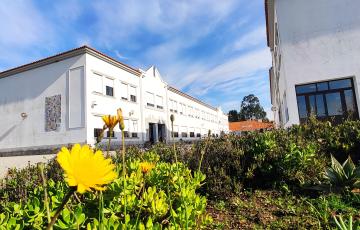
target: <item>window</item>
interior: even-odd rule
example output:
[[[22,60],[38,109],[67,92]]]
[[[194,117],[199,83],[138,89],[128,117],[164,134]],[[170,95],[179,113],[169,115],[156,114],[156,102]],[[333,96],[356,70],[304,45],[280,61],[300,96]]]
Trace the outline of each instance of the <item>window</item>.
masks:
[[[99,137],[101,135],[102,131],[102,129],[100,128],[94,128],[94,137]]]
[[[178,138],[179,137],[179,133],[176,131],[175,131],[171,134],[173,134],[174,138]]]
[[[114,96],[114,82],[113,80],[108,78],[104,78],[104,81],[106,93],[107,96]]]
[[[120,91],[121,99],[126,100],[128,100],[128,85],[124,83],[121,83],[120,86]]]
[[[177,112],[177,102],[175,101],[173,101],[173,109],[176,114]]]
[[[180,137],[187,138],[188,135],[187,132],[182,132],[181,135],[182,136]]]
[[[130,101],[135,102],[137,102],[137,91],[136,87],[132,86],[131,85],[129,89],[130,93],[129,91],[130,97]]]
[[[191,138],[195,137],[195,133],[194,132],[190,132],[190,137],[193,137]]]
[[[163,97],[159,95],[157,95],[156,98],[156,104],[158,109],[163,109]]]
[[[130,125],[129,129],[131,132],[131,137],[133,138],[137,138],[138,136],[138,121],[136,120],[131,120],[133,121],[129,121],[129,127]]]
[[[103,82],[102,78],[103,78],[101,75],[94,73],[93,78],[93,83],[94,81],[93,88],[94,86],[93,92],[99,93],[102,94],[103,92]]]
[[[331,120],[336,123],[340,122],[345,118],[349,118],[354,119],[358,118],[358,112],[354,95],[354,91],[352,79],[345,79],[330,81],[316,83],[296,86],[297,100],[300,122],[303,123],[312,115],[316,116],[319,120]]]
[[[197,132],[196,137],[201,138],[201,134],[199,132],[198,134]]]
[[[107,131],[107,136],[108,138],[112,137],[110,138],[114,138],[115,137],[115,133],[113,130],[110,134],[110,131]],[[111,135],[112,136],[110,136],[110,135]]]
[[[154,107],[155,105],[154,94],[149,92],[146,92],[146,98],[147,106],[150,107]]]

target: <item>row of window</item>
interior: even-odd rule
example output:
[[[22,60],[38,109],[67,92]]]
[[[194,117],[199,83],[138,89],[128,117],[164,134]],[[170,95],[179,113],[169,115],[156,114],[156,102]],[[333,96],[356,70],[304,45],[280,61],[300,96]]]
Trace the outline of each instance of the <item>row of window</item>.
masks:
[[[138,138],[138,122],[139,121],[135,120],[124,119],[124,123],[125,127],[124,136],[126,138]],[[100,128],[95,128],[94,131],[94,137],[99,137],[100,134],[102,129]],[[110,137],[110,133],[111,132],[108,132],[103,136]],[[115,137],[115,133],[121,133],[119,132],[112,132],[112,136],[111,137]],[[121,134],[120,135],[121,137]]]
[[[138,138],[138,134],[139,133],[135,132],[124,131],[124,138]],[[99,128],[95,128],[94,131],[94,137],[96,138],[100,136],[102,131],[103,130]],[[108,132],[107,130],[106,135],[103,136],[107,138],[108,138],[112,137],[110,138],[115,138],[115,133],[118,133],[116,132],[112,132],[111,134],[109,130]],[[119,135],[121,136],[121,132]]]
[[[108,96],[114,97],[114,79],[107,77],[97,73],[94,73],[94,82],[93,91],[100,94]],[[137,87],[128,84],[123,82],[120,82],[119,97],[123,100],[131,101],[133,102],[137,102]]]
[[[216,116],[211,114],[204,111],[201,111],[197,108],[195,108],[191,106],[186,106],[186,104],[180,102],[179,105],[176,100],[170,99],[169,102],[169,108],[170,112],[177,113],[178,113],[185,116],[188,115],[188,116],[193,118],[200,119],[213,122],[216,123],[217,121]]]
[[[352,79],[335,80],[296,86],[296,90],[297,100],[300,122],[304,122],[312,115],[316,116],[319,119],[328,119],[330,118],[338,122],[345,118],[358,118],[358,112],[355,97]]]
[[[189,137],[187,132],[181,132],[181,138],[189,138],[187,137],[194,138],[201,138],[201,133],[196,133],[196,134],[195,136],[195,132],[189,132]],[[179,132],[172,132],[172,134],[174,137],[175,138],[179,138]],[[213,134],[213,137],[217,137],[220,135],[216,134]],[[203,135],[206,136],[208,135]]]

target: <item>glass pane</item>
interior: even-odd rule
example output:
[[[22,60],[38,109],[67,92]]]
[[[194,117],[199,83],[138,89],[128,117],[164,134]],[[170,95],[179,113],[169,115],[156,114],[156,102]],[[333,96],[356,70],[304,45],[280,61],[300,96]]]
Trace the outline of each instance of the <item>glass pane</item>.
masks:
[[[351,81],[350,79],[346,79],[344,80],[330,81],[329,83],[330,89],[337,89],[351,87]]]
[[[328,90],[328,83],[327,82],[323,82],[321,83],[317,83],[317,90],[319,91]]]
[[[298,94],[302,93],[315,92],[316,90],[316,85],[314,84],[310,84],[306,85],[296,86],[296,93]]]
[[[300,118],[307,118],[307,112],[306,105],[305,96],[299,96],[297,97],[298,109]]]
[[[310,111],[310,115],[314,115],[314,117],[316,113],[315,108],[316,108],[315,105],[316,107],[315,102],[315,96],[313,95],[311,96],[309,96],[309,103]]]
[[[317,115],[319,117],[326,116],[326,114],[324,102],[323,95],[316,95],[316,99]]]
[[[353,94],[352,90],[345,90],[344,92],[346,104],[347,112],[352,113],[356,112],[355,111],[355,104],[353,96]]]
[[[335,92],[337,93],[332,93],[326,94],[326,100],[328,111],[328,115],[331,116],[339,115],[343,115],[343,113],[340,94],[339,92]]]

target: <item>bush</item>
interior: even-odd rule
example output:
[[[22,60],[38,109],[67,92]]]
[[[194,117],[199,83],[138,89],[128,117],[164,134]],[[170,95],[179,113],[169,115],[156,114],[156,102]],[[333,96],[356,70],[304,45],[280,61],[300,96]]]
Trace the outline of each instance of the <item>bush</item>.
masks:
[[[107,190],[103,192],[104,217],[102,222],[105,229],[122,229],[126,223],[128,229],[185,229],[201,228],[211,222],[211,218],[205,215],[206,199],[195,192],[201,185],[206,176],[199,172],[193,172],[181,163],[168,163],[160,161],[159,155],[155,151],[143,152],[133,149],[129,149],[129,155],[126,162],[127,168],[126,187],[124,187],[124,180],[121,176],[109,185]],[[36,166],[30,166],[23,170],[13,170],[4,180],[4,188],[0,204],[0,229],[12,229],[16,228],[23,229],[44,229],[48,223],[45,204],[43,199],[45,192],[39,172]],[[55,225],[55,229],[73,229],[80,228],[99,229],[99,192],[88,193],[74,195],[62,211]],[[63,179],[57,180],[50,178],[47,182],[47,193],[50,200],[49,204],[51,213],[55,212],[69,189]],[[52,164],[46,166],[45,171],[49,173],[54,171]],[[117,165],[118,174],[121,175],[121,165]],[[123,215],[126,202],[127,209],[126,216]],[[116,155],[114,161],[119,162]],[[55,175],[62,171],[58,170]],[[20,193],[17,189],[22,189]]]

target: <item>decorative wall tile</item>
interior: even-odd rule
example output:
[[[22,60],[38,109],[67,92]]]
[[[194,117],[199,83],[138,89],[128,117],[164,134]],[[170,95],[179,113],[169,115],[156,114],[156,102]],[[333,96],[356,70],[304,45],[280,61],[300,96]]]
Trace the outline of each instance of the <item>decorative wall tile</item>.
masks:
[[[53,95],[55,96],[47,97],[45,99],[45,131],[49,132],[50,131],[57,131],[60,129],[61,121],[61,95]]]

